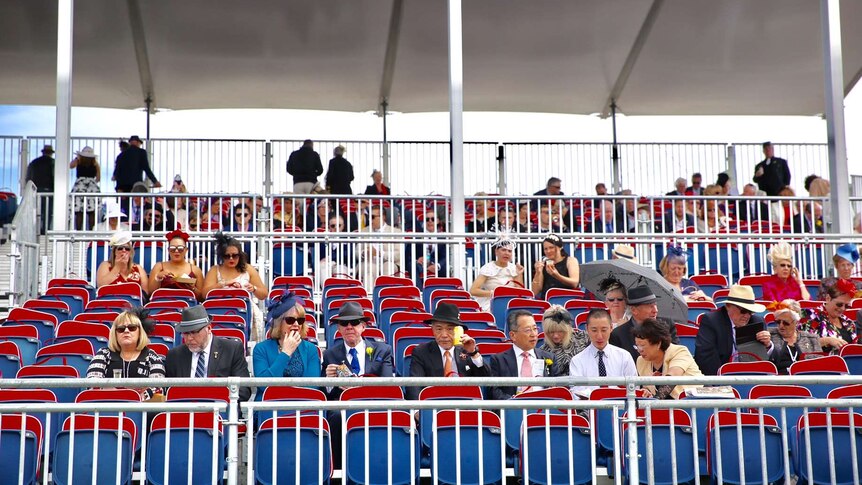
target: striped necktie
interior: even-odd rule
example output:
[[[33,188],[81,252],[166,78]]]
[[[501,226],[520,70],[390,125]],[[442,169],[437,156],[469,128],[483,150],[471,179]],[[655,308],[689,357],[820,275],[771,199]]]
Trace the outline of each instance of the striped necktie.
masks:
[[[195,377],[198,378],[206,377],[206,363],[205,359],[206,355],[204,351],[200,351],[202,352],[198,352],[198,359],[195,372]]]

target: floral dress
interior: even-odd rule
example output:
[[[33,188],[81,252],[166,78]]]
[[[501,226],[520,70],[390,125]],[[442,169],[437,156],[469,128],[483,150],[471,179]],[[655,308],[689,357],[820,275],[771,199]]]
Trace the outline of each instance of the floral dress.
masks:
[[[798,329],[808,331],[819,337],[839,337],[849,343],[857,343],[857,332],[856,323],[845,315],[841,314],[839,318],[841,327],[837,327],[830,322],[825,307],[822,305],[814,309],[810,310],[808,314],[799,321]],[[830,353],[838,350],[830,346],[824,346],[823,350]]]

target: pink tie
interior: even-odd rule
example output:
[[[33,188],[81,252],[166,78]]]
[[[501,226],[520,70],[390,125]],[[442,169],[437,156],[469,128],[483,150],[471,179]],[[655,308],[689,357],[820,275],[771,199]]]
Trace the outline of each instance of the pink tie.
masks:
[[[529,353],[527,352],[522,352],[522,358],[523,358],[520,371],[520,377],[533,377],[532,366],[530,362]]]

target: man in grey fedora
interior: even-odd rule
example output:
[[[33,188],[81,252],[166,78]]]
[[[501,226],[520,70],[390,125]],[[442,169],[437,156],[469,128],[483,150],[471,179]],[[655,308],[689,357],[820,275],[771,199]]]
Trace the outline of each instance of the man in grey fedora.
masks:
[[[460,343],[456,342],[455,336],[456,328],[460,327],[467,330],[460,318],[458,306],[448,303],[441,303],[436,308],[431,318],[424,322],[431,327],[434,336],[434,340],[419,345],[414,348],[410,367],[410,377],[455,377],[459,376],[482,377],[489,375],[489,371],[483,360],[475,340],[465,333],[460,337]],[[422,387],[406,387],[406,395],[408,399],[417,399]]]
[[[669,327],[672,343],[679,344],[675,323],[658,315],[657,297],[647,285],[643,285],[627,289],[627,301],[632,317],[626,322],[620,325],[613,330],[610,337],[610,344],[628,351],[632,356],[633,361],[637,363],[639,353],[635,346],[634,338],[632,331],[635,325],[639,325],[648,318],[655,318]]]
[[[200,378],[213,377],[249,377],[248,366],[241,343],[236,340],[213,336],[210,318],[203,306],[199,305],[183,309],[181,321],[175,329],[182,335],[183,344],[170,350],[165,359],[166,377],[171,378],[179,377],[183,378],[194,377]],[[240,387],[240,401],[247,401],[252,393],[250,387]]]

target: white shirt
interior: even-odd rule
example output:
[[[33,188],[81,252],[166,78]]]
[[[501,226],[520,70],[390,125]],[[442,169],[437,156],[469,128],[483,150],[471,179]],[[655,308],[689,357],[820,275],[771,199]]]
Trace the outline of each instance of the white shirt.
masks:
[[[638,375],[633,359],[629,352],[613,345],[609,344],[605,346],[603,359],[607,377],[633,377]],[[570,377],[599,377],[598,366],[598,349],[591,343],[588,347],[573,357],[570,363]],[[599,386],[573,386],[571,390],[575,398],[588,397],[591,391]]]
[[[363,338],[356,346],[357,357],[359,364],[359,371],[358,375],[362,375],[365,374],[365,360],[366,344]],[[350,367],[351,362],[350,351],[350,347],[344,342],[346,359],[345,363]]]
[[[206,370],[208,376],[208,368],[210,352],[213,340],[215,337],[214,335],[210,335],[209,341],[203,351],[203,357],[208,359],[206,362],[205,370]],[[197,365],[198,360],[201,354],[197,352],[192,352],[192,359],[191,366],[190,377],[194,378],[195,376]]]

